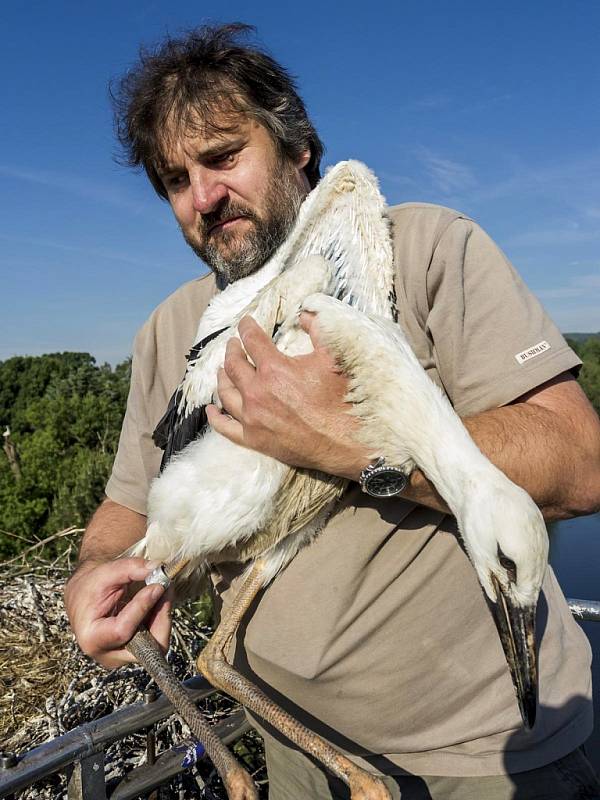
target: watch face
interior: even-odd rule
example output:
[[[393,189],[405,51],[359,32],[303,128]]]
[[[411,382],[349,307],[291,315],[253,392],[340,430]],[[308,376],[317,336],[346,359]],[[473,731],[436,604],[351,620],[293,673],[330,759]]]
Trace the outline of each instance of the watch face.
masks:
[[[403,491],[407,484],[408,480],[406,476],[400,471],[395,469],[382,469],[369,477],[365,482],[365,488],[368,493],[376,497],[385,497],[394,496]]]

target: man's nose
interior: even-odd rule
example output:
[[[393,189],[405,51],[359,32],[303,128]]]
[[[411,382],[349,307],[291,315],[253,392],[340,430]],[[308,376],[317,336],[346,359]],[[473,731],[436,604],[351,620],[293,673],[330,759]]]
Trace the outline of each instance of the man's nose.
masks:
[[[201,169],[197,169],[190,176],[190,181],[192,192],[193,206],[196,211],[202,214],[210,213],[216,209],[226,197],[228,193],[228,188],[222,180],[220,175],[210,170]]]

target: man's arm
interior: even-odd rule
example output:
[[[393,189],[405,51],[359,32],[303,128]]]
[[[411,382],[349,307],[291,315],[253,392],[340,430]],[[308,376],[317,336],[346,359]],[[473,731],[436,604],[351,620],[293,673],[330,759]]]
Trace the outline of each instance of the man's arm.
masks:
[[[159,585],[144,586],[129,600],[129,592],[133,585],[143,581],[155,565],[138,558],[115,559],[145,534],[147,518],[107,498],[97,510],[86,530],[80,550],[79,565],[65,586],[65,603],[71,626],[82,650],[105,667],[112,668],[136,660],[124,647],[144,620],[159,643],[167,649],[170,633],[170,611],[173,597]]]
[[[96,511],[85,531],[80,547],[79,558],[79,566],[88,561],[96,561],[103,562],[117,557],[122,554],[125,550],[143,537],[146,529],[146,517],[107,498],[106,498]]]
[[[219,396],[230,417],[219,413],[214,406],[207,409],[210,424],[218,431],[235,442],[270,455],[292,465],[312,468],[356,480],[369,459],[369,453],[357,440],[355,435],[357,420],[349,414],[344,399],[346,384],[326,350],[321,348],[311,315],[303,315],[305,328],[311,335],[316,350],[305,356],[291,358],[281,354],[253,320],[246,318],[238,326],[244,346],[256,366],[247,360],[239,341],[232,339],[228,345],[225,366],[219,377]],[[566,373],[528,393],[513,404],[479,414],[463,421],[475,442],[486,456],[510,478],[527,491],[549,519],[592,513],[600,506],[600,421],[573,377]],[[447,511],[446,506],[431,484],[419,471],[415,471],[405,496],[427,506]]]

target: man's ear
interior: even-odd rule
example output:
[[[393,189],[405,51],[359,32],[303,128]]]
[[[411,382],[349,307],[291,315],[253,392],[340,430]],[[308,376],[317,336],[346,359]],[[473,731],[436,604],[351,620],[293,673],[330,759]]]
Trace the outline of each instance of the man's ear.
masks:
[[[302,152],[296,161],[295,164],[298,169],[303,169],[309,163],[311,156],[311,152],[309,148],[305,149]]]

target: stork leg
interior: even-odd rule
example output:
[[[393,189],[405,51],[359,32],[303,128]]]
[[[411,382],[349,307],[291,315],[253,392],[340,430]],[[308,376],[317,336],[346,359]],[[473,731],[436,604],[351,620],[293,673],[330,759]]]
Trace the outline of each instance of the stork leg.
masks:
[[[190,728],[194,737],[200,741],[220,776],[226,788],[230,800],[258,800],[258,794],[253,780],[215,733],[197,707],[189,698],[186,691],[176,677],[153,636],[146,628],[142,626],[128,644],[127,648],[152,677],[164,694],[168,697],[176,711],[185,721]],[[173,565],[168,565],[162,569],[167,580],[173,577],[188,562],[179,562]]]
[[[264,583],[263,573],[264,567],[260,560],[254,564],[234,600],[232,606],[203,650],[198,659],[198,668],[213,685],[233,697],[268,722],[295,744],[314,757],[350,788],[352,800],[392,800],[389,793],[381,780],[358,767],[324,740],[304,726],[276,704],[228,663],[226,655],[234,635],[244,615]]]

